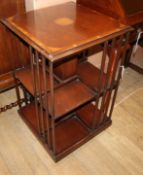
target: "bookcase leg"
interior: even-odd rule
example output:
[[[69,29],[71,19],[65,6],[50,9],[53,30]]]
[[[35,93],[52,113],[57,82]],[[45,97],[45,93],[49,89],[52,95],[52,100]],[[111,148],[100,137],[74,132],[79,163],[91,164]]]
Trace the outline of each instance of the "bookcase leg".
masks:
[[[21,105],[21,100],[19,86],[19,82],[15,76],[15,87],[17,99],[18,105],[20,110],[22,103]]]

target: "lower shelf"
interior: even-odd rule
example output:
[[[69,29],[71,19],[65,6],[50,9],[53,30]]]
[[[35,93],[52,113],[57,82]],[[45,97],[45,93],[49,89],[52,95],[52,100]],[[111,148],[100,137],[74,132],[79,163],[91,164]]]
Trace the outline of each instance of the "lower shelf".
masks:
[[[35,104],[33,103],[32,103],[24,107],[22,107],[19,111],[19,112],[22,117],[31,128],[33,130],[38,134],[38,126],[36,116]],[[40,109],[38,112],[40,113]]]
[[[101,111],[99,109],[95,109],[97,108],[91,103],[89,104],[88,104],[77,111],[77,116],[90,128],[97,127],[102,121]]]
[[[56,154],[60,154],[81,140],[88,136],[89,132],[87,128],[81,124],[77,118],[75,117],[71,117],[71,118],[64,120],[60,123],[57,124],[55,130],[55,136],[56,150]],[[38,132],[38,127],[36,117],[36,112],[34,103],[28,105],[27,106],[20,109],[20,113],[21,115],[24,120],[28,125],[35,133],[39,135]],[[40,110],[39,108],[39,112],[40,114]],[[46,131],[46,128],[45,129]]]
[[[76,144],[80,141],[85,138],[89,135],[89,131],[82,125],[76,117],[72,117],[74,118],[69,118],[71,119],[66,120],[58,125],[57,126],[55,132],[56,148],[56,154],[60,154],[66,150],[71,147],[75,144]]]
[[[93,131],[89,130],[76,116],[71,117],[67,119],[63,120],[55,125],[55,138],[56,152],[54,156],[54,154],[49,148],[48,144],[45,142],[44,142],[42,137],[38,134],[38,130],[36,117],[35,106],[34,104],[28,104],[28,105],[20,109],[20,113],[22,117],[24,120],[36,135],[43,145],[47,150],[55,161],[57,161],[64,157],[82,145],[93,137],[111,124],[111,121],[108,121],[101,126],[97,129]],[[85,116],[89,116],[91,114],[89,114]],[[50,135],[52,135],[51,132]]]

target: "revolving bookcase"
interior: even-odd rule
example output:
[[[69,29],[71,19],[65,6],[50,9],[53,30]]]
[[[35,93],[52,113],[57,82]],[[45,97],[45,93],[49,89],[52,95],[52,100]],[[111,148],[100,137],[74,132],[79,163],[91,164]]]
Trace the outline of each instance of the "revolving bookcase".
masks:
[[[17,84],[16,89],[18,100],[21,100],[20,88],[22,87],[24,94],[25,101],[24,105],[19,105],[19,113],[24,120],[32,130],[55,161],[59,160],[92,138],[111,124],[111,117],[119,85],[125,53],[127,48],[129,35],[131,28],[121,24],[117,21],[99,13],[96,13],[89,9],[72,3],[68,3],[27,13],[2,22],[19,37],[29,44],[30,60],[31,64],[26,66],[15,72],[15,80]],[[99,44],[102,49],[102,55],[99,67],[89,62],[85,55],[90,48]],[[56,12],[60,10],[61,16]],[[106,28],[101,27],[106,23]],[[92,27],[96,25],[99,27]],[[96,55],[94,59],[96,60]]]

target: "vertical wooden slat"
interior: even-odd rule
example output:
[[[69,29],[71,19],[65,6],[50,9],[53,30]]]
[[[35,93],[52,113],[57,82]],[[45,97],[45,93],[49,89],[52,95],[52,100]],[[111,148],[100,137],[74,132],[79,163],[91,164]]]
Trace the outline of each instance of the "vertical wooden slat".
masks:
[[[103,84],[103,81],[102,83],[103,79],[105,66],[107,53],[108,46],[108,42],[107,40],[104,44],[104,47],[102,57],[101,66],[100,71],[101,69],[100,74],[98,82],[99,82],[98,85],[100,86],[97,87],[98,91],[97,90],[98,95],[97,95],[95,108],[94,113],[94,119],[92,128],[94,129],[95,128],[97,124],[96,119],[96,110],[98,110],[99,101],[101,92],[103,87],[102,88]]]
[[[36,50],[35,52],[36,62],[36,68],[37,82],[37,88],[38,86],[37,90],[38,94],[38,98],[40,109],[40,115],[39,113],[40,120],[40,124],[41,134],[43,137],[45,132],[44,128],[43,113],[43,103],[42,94],[42,90],[41,83],[42,85],[41,81],[43,80],[41,80],[39,62],[39,54]]]
[[[55,135],[55,106],[54,91],[54,77],[53,68],[53,64],[52,62],[48,63],[51,65],[49,67],[50,71],[49,69],[50,75],[50,95],[49,99],[50,97],[51,111],[51,118],[52,132],[52,145],[53,153],[56,154],[56,150]]]
[[[111,108],[109,114],[109,118],[111,118],[113,111],[115,103],[116,97],[117,97],[117,93],[118,91],[121,78],[122,70],[122,66],[124,63],[126,52],[127,47],[129,40],[130,33],[129,31],[126,35],[125,40],[124,48],[122,52],[121,64],[118,75],[117,80],[117,86],[114,92],[113,99],[112,98]]]
[[[124,35],[121,35],[118,41],[116,50],[115,49],[115,53],[116,51],[115,56],[113,56],[114,61],[113,64],[112,63],[110,70],[111,68],[110,81],[110,86],[111,86],[109,91],[107,93],[105,100],[104,112],[104,116],[107,116],[108,110],[110,109],[108,109],[109,107],[112,95],[113,88],[115,80],[116,72],[118,65],[119,61],[121,58],[121,54],[122,54],[124,53],[122,52],[126,49],[126,45],[123,45],[123,43]],[[113,103],[115,103],[116,92],[115,90],[115,94],[113,96]],[[113,106],[115,105],[111,103],[111,109],[112,107]],[[116,88],[118,88],[118,82],[115,83],[117,83],[116,87],[117,86]],[[121,50],[123,49],[123,51]]]
[[[46,68],[46,60],[44,56],[42,56],[42,68],[43,74],[44,88],[44,92],[43,96],[44,94],[43,98],[45,105],[45,122],[46,134],[45,132],[46,136],[46,140],[48,143],[49,148],[51,149],[51,145],[50,130],[51,126],[50,125],[50,121],[48,107],[48,102],[47,87],[47,79],[46,75],[47,77]]]
[[[24,87],[22,87],[24,97],[25,101],[25,105],[28,105],[27,93]]]
[[[15,84],[16,86],[15,87],[17,99],[18,103],[19,109],[21,108],[21,105],[20,100],[21,102],[20,93],[19,86],[19,82],[16,77],[15,75],[15,71],[14,73],[15,80]]]
[[[106,88],[110,88],[111,80],[111,76],[110,78],[111,75],[112,67],[114,60],[114,54],[117,41],[117,38],[113,38],[111,44],[111,49],[109,49],[109,60],[107,69],[106,80]]]
[[[121,55],[122,47],[123,39],[123,35],[121,35],[119,39],[118,39],[116,43],[115,48],[113,51],[113,55],[112,53],[111,57],[112,55],[111,59],[111,63],[112,63],[109,68],[108,84],[108,88],[109,90],[107,92],[106,97],[105,95],[104,110],[104,117],[108,116],[107,115],[108,110],[110,103],[111,98],[113,89],[114,86],[116,73],[118,65]]]
[[[118,38],[113,38],[111,42],[111,50],[109,54],[109,61],[108,63],[106,76],[105,85],[104,91],[102,96],[101,109],[100,107],[101,113],[99,124],[102,122],[103,122],[105,115],[105,109],[107,101],[109,94],[108,90],[110,85],[110,70],[112,65],[113,59],[112,61],[113,56],[116,43],[116,39]]]
[[[33,79],[32,77],[33,85],[34,94],[35,108],[36,115],[37,125],[39,135],[41,132],[40,126],[40,122],[38,110],[38,106],[37,95],[37,90],[36,79],[35,68],[35,64],[34,66],[35,62],[35,53],[33,53],[33,48],[31,46],[29,47],[30,53],[31,66],[32,74]]]

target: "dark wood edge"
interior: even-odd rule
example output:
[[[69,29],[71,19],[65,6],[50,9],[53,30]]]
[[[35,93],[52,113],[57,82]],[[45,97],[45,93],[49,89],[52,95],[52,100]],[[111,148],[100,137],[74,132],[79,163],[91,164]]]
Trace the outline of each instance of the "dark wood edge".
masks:
[[[0,94],[10,90],[14,89],[16,85],[13,85],[6,88],[2,89],[0,89]]]
[[[108,35],[98,39],[97,38],[93,41],[89,41],[89,43],[87,40],[87,43],[81,45],[71,49],[63,51],[64,52],[58,53],[58,52],[52,55],[49,56],[51,57],[53,62],[55,62],[61,59],[63,59],[68,56],[73,54],[78,53],[84,50],[99,44],[103,43],[108,40],[110,40],[118,36],[125,34],[127,32],[133,31],[133,28],[129,27],[128,27],[124,29],[122,29],[120,30]]]
[[[137,72],[143,75],[143,68],[140,67],[130,62],[129,64],[130,65],[128,66]]]

